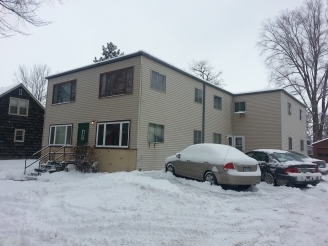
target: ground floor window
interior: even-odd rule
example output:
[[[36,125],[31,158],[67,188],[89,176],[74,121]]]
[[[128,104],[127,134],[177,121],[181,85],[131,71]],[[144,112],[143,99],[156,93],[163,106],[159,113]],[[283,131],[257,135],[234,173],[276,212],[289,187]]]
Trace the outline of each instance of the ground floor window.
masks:
[[[202,143],[202,139],[201,132],[202,131],[194,130],[194,144],[197,144]]]
[[[213,143],[220,144],[222,143],[221,136],[221,134],[215,133],[213,133]]]
[[[72,125],[52,125],[50,128],[50,142],[49,140],[50,145],[70,145],[73,143],[71,142],[72,136]]]
[[[122,121],[120,122],[105,122],[97,123],[96,148],[97,147],[107,147],[124,148],[128,148],[129,142],[129,126],[130,122],[128,121]]]
[[[300,151],[304,151],[304,140],[300,140]]]
[[[289,136],[288,141],[289,150],[292,150],[292,138],[290,137]]]
[[[159,142],[157,143],[164,142],[164,125],[160,125],[151,123],[149,123],[148,132],[148,142],[150,143]]]
[[[25,130],[23,129],[15,129],[14,140],[14,142],[24,142],[25,136]]]

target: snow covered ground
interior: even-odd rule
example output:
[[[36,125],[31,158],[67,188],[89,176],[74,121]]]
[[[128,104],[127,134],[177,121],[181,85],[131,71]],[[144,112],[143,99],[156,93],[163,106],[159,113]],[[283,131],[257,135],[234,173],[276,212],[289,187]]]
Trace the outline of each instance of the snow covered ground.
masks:
[[[95,245],[252,245],[328,245],[328,177],[316,187],[301,190],[297,188],[275,187],[262,183],[252,190],[246,191],[223,190],[220,186],[213,186],[209,184],[175,177],[171,174],[161,171],[84,174],[74,171],[41,174],[36,181],[14,181],[22,178],[24,161],[0,161],[0,246]]]

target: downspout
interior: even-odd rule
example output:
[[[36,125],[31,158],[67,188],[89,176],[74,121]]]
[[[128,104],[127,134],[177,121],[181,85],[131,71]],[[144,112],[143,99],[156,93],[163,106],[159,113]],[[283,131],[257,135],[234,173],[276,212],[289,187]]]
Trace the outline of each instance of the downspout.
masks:
[[[204,135],[205,137],[205,100],[206,102],[205,98],[206,100],[205,95],[206,93],[205,92],[206,86],[204,81],[203,84],[203,103],[202,118],[202,143],[206,142],[203,140],[205,140]]]
[[[138,162],[138,149],[140,140],[139,135],[140,128],[141,112],[141,105],[142,87],[142,77],[143,73],[142,62],[142,56],[140,56],[140,74],[139,93],[139,101],[138,114],[138,118],[137,135],[137,145],[136,152],[137,150],[136,157],[136,163],[135,170],[137,170]]]

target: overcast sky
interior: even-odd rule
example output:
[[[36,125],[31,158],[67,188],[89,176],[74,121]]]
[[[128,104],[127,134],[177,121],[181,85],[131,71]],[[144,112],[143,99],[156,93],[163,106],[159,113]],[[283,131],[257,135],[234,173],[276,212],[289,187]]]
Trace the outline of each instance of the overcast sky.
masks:
[[[30,36],[17,35],[9,38],[0,39],[0,87],[14,84],[14,73],[20,64],[31,68],[34,64],[45,64],[49,66],[53,73],[61,72],[87,65],[92,64],[95,56],[100,57],[102,52],[102,46],[111,41],[127,54],[143,50],[179,68],[187,70],[189,63],[193,60],[207,59],[217,71],[221,70],[225,85],[224,89],[233,92],[260,90],[268,88],[268,72],[263,62],[264,58],[256,46],[259,35],[260,24],[266,19],[276,17],[282,10],[293,9],[301,5],[304,1],[298,0],[122,0],[118,1],[102,0],[93,1],[81,0],[77,1],[69,0],[63,0],[63,4],[45,5],[38,12],[41,18],[53,21],[51,25],[37,28],[26,25],[25,31],[30,32]]]

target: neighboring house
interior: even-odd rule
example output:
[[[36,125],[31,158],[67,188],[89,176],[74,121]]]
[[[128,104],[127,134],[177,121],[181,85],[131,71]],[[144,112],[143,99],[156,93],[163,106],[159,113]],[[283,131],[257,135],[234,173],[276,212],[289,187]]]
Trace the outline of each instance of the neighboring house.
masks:
[[[41,149],[42,136],[44,117],[44,108],[40,103],[28,90],[24,85],[19,84],[9,86],[0,88],[0,159],[4,159],[27,158],[36,152]]]
[[[313,151],[313,158],[315,158],[323,160],[327,162],[328,164],[328,138],[312,143]]]
[[[48,93],[42,146],[83,145],[95,146],[101,171],[122,171],[164,169],[165,158],[192,144],[201,142],[229,144],[243,151],[248,151],[258,148],[292,149],[305,153],[306,133],[305,106],[283,90],[274,90],[252,93],[234,94],[211,84],[171,65],[142,51],[54,75],[48,77]]]

